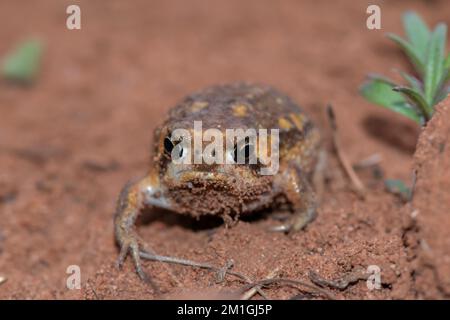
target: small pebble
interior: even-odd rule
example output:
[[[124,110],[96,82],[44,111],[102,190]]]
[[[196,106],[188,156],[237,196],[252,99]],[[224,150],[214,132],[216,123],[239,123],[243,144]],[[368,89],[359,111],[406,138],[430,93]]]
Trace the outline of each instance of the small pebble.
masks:
[[[7,280],[8,279],[4,276],[0,275],[0,285],[4,284]]]
[[[419,210],[415,209],[417,210],[415,210],[411,212],[411,217],[414,219],[416,219],[419,213]]]

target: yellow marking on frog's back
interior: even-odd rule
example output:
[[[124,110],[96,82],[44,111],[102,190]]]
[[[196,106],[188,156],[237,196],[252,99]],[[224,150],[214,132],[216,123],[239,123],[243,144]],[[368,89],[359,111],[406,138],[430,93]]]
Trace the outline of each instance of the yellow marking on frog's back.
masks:
[[[197,112],[203,109],[209,105],[209,103],[205,101],[197,101],[193,103],[190,108],[192,112]]]
[[[278,119],[278,124],[281,129],[291,129],[293,126],[291,122],[286,119],[282,117]]]
[[[290,118],[298,130],[303,130],[305,119],[305,118],[302,114],[292,113],[288,116],[290,116]]]
[[[234,116],[239,117],[243,117],[247,116],[248,107],[246,105],[242,104],[237,104],[232,107],[233,113]]]

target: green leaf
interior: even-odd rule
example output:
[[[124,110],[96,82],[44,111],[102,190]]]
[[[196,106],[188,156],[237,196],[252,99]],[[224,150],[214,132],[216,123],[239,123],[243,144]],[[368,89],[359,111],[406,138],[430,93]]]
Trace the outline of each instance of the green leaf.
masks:
[[[369,101],[376,104],[380,105],[405,116],[411,119],[420,124],[422,123],[422,119],[415,109],[410,105],[403,95],[397,92],[393,91],[394,86],[390,83],[387,82],[383,79],[379,78],[377,79],[372,79],[363,84],[363,85],[360,89],[360,93]]]
[[[450,53],[449,53],[446,58],[444,64],[444,68],[446,69],[450,69]]]
[[[375,73],[371,73],[367,75],[368,80],[380,81],[390,85],[393,87],[397,86],[397,85],[394,81],[387,77],[383,75]]]
[[[409,84],[413,89],[419,92],[422,92],[422,84],[418,79],[413,76],[406,73],[407,72],[399,71],[401,75]]]
[[[408,56],[411,62],[414,66],[419,74],[422,75],[424,74],[424,62],[421,58],[420,54],[416,48],[412,46],[412,45],[402,38],[394,34],[390,33],[386,36],[390,39],[399,45],[407,56]]]
[[[446,82],[450,80],[450,53],[449,53],[446,58],[444,64],[444,68],[447,72],[446,78],[445,78],[444,82]]]
[[[431,37],[427,53],[427,57],[425,73],[424,80],[424,91],[426,100],[429,105],[433,105],[435,101],[435,97],[443,80],[444,70],[444,53],[446,42],[446,36],[447,28],[445,24],[439,24],[435,29]]]
[[[412,89],[411,88],[398,86],[398,87],[393,88],[394,91],[403,93],[404,94],[420,109],[422,113],[426,120],[430,120],[432,113],[432,107],[428,105],[421,93],[416,91]]]
[[[420,16],[413,12],[409,11],[403,15],[403,23],[405,31],[409,41],[416,50],[419,57],[422,62],[425,61],[428,43],[430,36],[430,31]]]
[[[42,45],[40,41],[36,40],[29,40],[22,43],[10,54],[4,59],[1,68],[1,72],[3,77],[9,80],[29,83],[34,80],[39,68],[42,51]]]
[[[438,93],[436,98],[436,102],[435,103],[437,104],[446,98],[447,96],[450,92],[450,87],[443,87]]]
[[[386,179],[384,182],[385,186],[388,191],[401,197],[404,201],[408,201],[411,199],[412,193],[411,188],[407,187],[403,181],[394,179]]]

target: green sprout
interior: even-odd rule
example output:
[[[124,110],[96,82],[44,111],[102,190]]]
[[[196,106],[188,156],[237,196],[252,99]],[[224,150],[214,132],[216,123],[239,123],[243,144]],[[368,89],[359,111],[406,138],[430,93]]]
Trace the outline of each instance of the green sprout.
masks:
[[[3,59],[0,70],[1,74],[5,79],[15,82],[28,84],[33,82],[38,72],[42,53],[42,43],[38,40],[32,39],[20,43],[18,47]]]
[[[432,32],[420,17],[415,12],[406,12],[403,17],[403,24],[407,39],[406,40],[394,34],[388,34],[388,38],[395,42],[407,56],[414,68],[416,76],[400,71],[400,74],[409,86],[398,85],[386,77],[375,75],[370,75],[368,81],[364,83],[360,89],[361,94],[369,101],[399,113],[423,125],[432,117],[435,105],[444,99],[450,91],[450,87],[446,87],[446,83],[450,80],[450,53],[445,58],[447,25],[440,22]]]
[[[394,179],[386,179],[384,182],[386,188],[389,192],[398,196],[403,200],[406,202],[410,201],[412,196],[412,191],[410,187],[407,187],[403,181]]]

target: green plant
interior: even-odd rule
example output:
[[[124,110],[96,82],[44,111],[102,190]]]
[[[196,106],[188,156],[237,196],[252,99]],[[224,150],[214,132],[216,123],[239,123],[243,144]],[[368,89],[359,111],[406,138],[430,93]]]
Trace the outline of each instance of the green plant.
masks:
[[[17,82],[25,83],[29,83],[33,82],[39,69],[42,52],[42,43],[38,40],[33,39],[22,42],[18,46],[18,47],[3,59],[0,71],[2,76],[6,79]]]
[[[404,182],[402,180],[390,179],[386,179],[385,181],[384,179],[385,188],[391,193],[396,195],[406,202],[410,201],[412,196],[412,192],[411,188],[406,186]]]
[[[415,12],[406,12],[403,16],[403,24],[407,39],[402,38],[394,34],[388,34],[389,39],[393,40],[404,52],[413,66],[416,73],[416,77],[400,70],[400,74],[408,84],[408,86],[398,85],[386,77],[375,75],[370,75],[368,80],[364,83],[360,89],[361,94],[369,101],[399,113],[421,124],[425,124],[432,116],[435,105],[445,98],[450,91],[446,84],[450,79],[450,54],[445,58],[447,26],[442,23],[438,24],[432,32]]]

